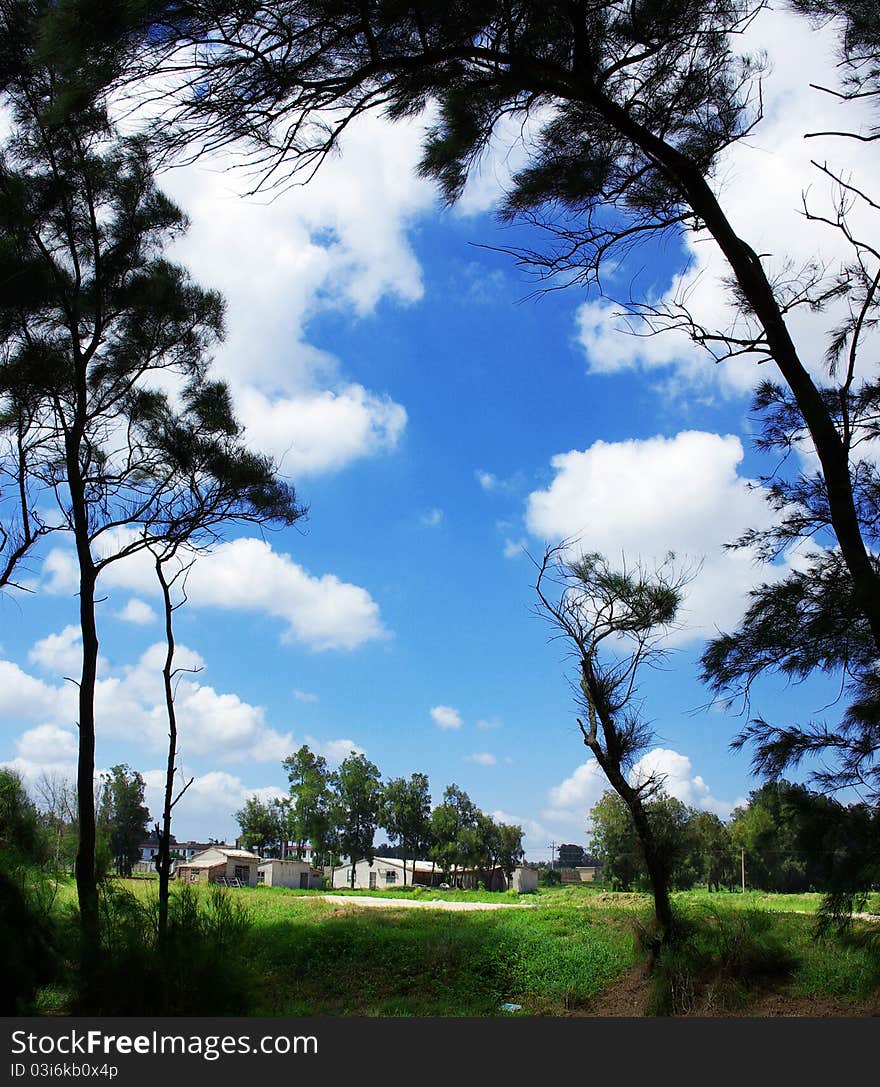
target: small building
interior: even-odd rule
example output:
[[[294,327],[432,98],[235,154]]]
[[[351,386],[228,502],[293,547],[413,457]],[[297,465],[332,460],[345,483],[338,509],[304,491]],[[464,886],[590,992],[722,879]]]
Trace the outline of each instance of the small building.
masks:
[[[563,868],[559,869],[562,882],[567,883],[596,882],[600,877],[600,870],[598,865],[591,866],[579,866],[571,868]]]
[[[322,871],[313,867],[308,861],[292,859],[266,859],[259,862],[256,879],[258,885],[305,889],[321,889],[323,876]]]
[[[511,889],[523,894],[537,891],[539,880],[539,874],[538,869],[528,865],[519,865],[514,869],[511,880]]]
[[[366,860],[359,860],[355,866],[355,877],[354,888],[359,889],[375,889],[394,888],[413,885],[436,886],[443,879],[440,871],[431,861],[407,860],[404,881],[404,861],[398,858],[374,857],[372,864]],[[346,864],[327,871],[333,888],[351,888],[351,864]]]
[[[406,860],[406,879],[404,884],[403,861],[397,858],[375,857],[371,865],[366,859],[356,862],[354,885],[356,889],[389,889],[412,885],[430,887],[437,887],[444,877],[441,871],[432,861],[416,860]],[[476,889],[480,883],[488,890],[504,891],[508,888],[507,876],[499,867],[490,871],[476,870],[458,871],[455,878],[456,884],[464,889]],[[521,865],[515,868],[510,883],[510,888],[522,893],[530,893],[538,888],[538,873],[536,869]],[[337,888],[350,888],[352,867],[348,864],[332,869],[332,887]]]
[[[175,871],[176,877],[187,882],[234,883],[254,887],[257,883],[257,874],[261,859],[256,853],[225,846],[213,845],[185,862],[178,863]]]

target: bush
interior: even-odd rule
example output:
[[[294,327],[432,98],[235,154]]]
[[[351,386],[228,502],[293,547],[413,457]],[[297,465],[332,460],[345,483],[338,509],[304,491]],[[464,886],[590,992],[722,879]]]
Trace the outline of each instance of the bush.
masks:
[[[111,884],[101,887],[102,951],[99,972],[93,985],[101,1007],[78,1007],[79,1013],[113,1015],[231,1015],[248,1013],[254,980],[244,945],[252,923],[248,911],[227,889],[211,885],[203,895],[187,884],[170,896],[167,936],[161,944],[158,935],[158,897],[144,902],[128,891]]]
[[[648,1007],[649,1014],[662,1015],[708,1014],[714,1011],[727,1012],[743,1008],[760,985],[792,975],[797,963],[795,955],[784,943],[771,915],[761,910],[745,910],[723,915],[709,907],[689,915],[677,914],[675,930],[665,944],[658,946],[649,927],[637,927],[637,942],[652,953],[652,971]]]
[[[549,869],[541,875],[539,882],[543,886],[552,886],[561,884],[562,880],[560,872],[555,869]]]
[[[0,987],[0,1014],[7,1016],[34,1014],[33,1002],[38,988],[56,980],[63,971],[63,961],[59,951],[60,944],[47,883],[39,873],[22,868],[12,872],[0,870],[0,959],[3,971],[3,983]]]

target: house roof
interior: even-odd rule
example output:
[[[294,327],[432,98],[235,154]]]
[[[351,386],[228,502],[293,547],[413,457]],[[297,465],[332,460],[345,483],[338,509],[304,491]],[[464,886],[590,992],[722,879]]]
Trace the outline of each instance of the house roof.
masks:
[[[213,854],[219,854],[227,860],[259,862],[261,858],[256,854],[248,851],[225,846],[212,845],[195,855],[187,862],[186,867],[213,867],[215,863],[223,863],[222,861],[202,864],[202,860]]]

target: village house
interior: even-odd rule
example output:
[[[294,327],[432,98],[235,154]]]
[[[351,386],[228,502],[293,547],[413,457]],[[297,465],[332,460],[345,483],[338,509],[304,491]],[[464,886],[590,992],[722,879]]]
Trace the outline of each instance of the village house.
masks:
[[[431,887],[438,887],[443,879],[443,873],[430,861],[418,860],[406,862],[406,878],[404,884],[403,861],[395,858],[375,857],[371,865],[367,860],[358,861],[355,866],[354,887],[358,889],[376,889],[395,888],[409,885]],[[464,870],[456,873],[456,884],[464,889],[476,889],[481,883],[487,890],[505,891],[508,885],[505,873],[497,867],[489,871],[477,870]],[[521,893],[530,893],[538,887],[538,871],[526,865],[519,865],[514,869],[509,887]],[[352,866],[348,864],[332,869],[331,881],[334,888],[351,887]]]
[[[303,859],[263,859],[259,864],[257,872],[257,884],[266,886],[308,889],[321,889],[324,873]]]
[[[193,856],[187,861],[178,863],[175,870],[176,877],[187,882],[229,883],[235,885],[256,886],[258,882],[258,871],[261,859],[256,853],[221,845],[212,845],[203,851]]]

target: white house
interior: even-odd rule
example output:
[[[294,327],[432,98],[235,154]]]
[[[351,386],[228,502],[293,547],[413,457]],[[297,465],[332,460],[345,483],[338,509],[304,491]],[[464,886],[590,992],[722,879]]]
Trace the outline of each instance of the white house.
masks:
[[[268,859],[260,862],[257,871],[257,885],[306,889],[319,889],[322,885],[323,873],[304,860],[288,859]]]
[[[184,862],[178,863],[175,871],[177,878],[190,882],[227,882],[237,881],[243,885],[256,886],[258,868],[261,861],[260,857],[255,853],[226,846],[213,845]]]
[[[366,859],[356,862],[354,885],[355,889],[378,889],[404,887],[403,861],[395,858],[375,857],[371,865]],[[433,862],[421,860],[406,860],[406,885],[437,886],[443,878],[442,872]],[[503,890],[507,888],[507,878],[499,867],[488,873],[475,870],[470,870],[457,873],[457,878],[465,888],[475,888],[482,882],[488,889]],[[522,893],[529,893],[536,890],[538,885],[538,871],[530,867],[521,865],[515,868],[510,883],[511,888]],[[352,887],[351,877],[352,868],[350,864],[332,869],[332,887],[337,888]]]

